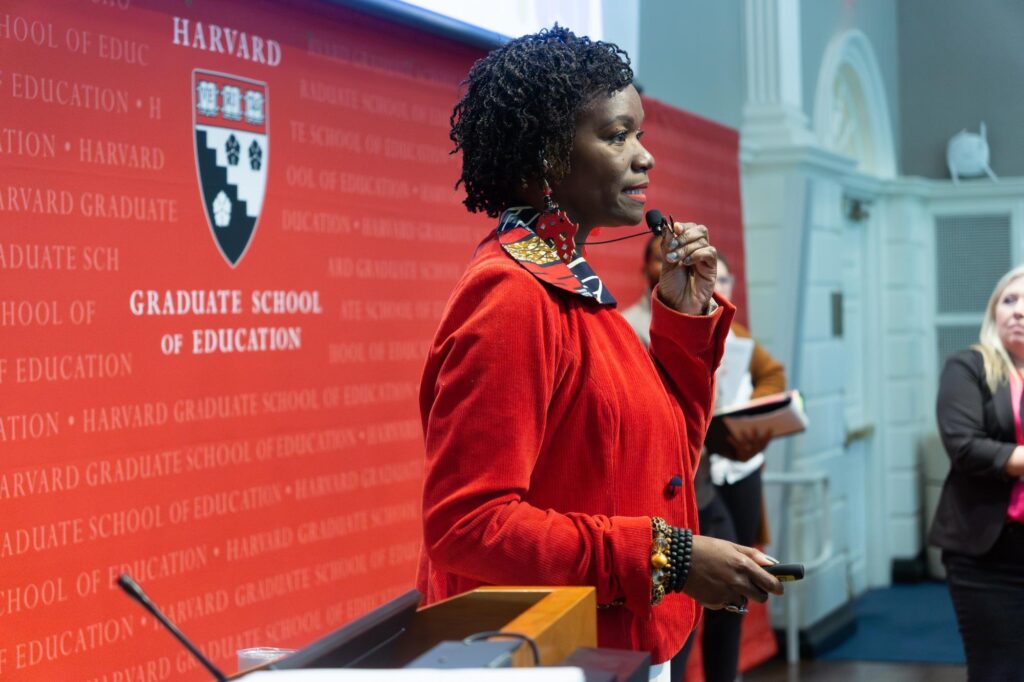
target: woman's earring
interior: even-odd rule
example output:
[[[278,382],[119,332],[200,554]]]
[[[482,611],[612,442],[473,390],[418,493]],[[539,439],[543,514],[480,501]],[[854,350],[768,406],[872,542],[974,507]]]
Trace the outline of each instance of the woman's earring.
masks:
[[[535,231],[541,238],[553,240],[558,257],[566,264],[571,263],[575,256],[575,243],[574,239],[578,227],[558,205],[554,199],[552,191],[546,179],[544,179],[543,186],[545,209],[538,217]]]

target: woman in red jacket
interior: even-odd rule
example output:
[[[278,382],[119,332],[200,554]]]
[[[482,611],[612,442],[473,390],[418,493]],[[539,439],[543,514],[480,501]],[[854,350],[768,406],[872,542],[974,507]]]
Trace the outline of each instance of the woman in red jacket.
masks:
[[[754,549],[698,535],[692,480],[710,417],[714,374],[734,310],[723,298],[715,302],[716,256],[703,226],[677,223],[664,233],[665,268],[653,296],[649,354],[617,310],[614,298],[588,263],[580,246],[594,228],[636,225],[643,219],[644,193],[654,160],[641,143],[643,111],[626,54],[610,43],[594,42],[557,27],[509,42],[472,66],[464,98],[455,106],[451,136],[462,156],[466,208],[498,218],[498,227],[483,240],[449,301],[425,364],[420,400],[427,456],[423,497],[424,547],[417,584],[429,603],[487,584],[591,585],[597,589],[599,642],[603,646],[651,651],[654,663],[666,661],[679,650],[699,616],[698,602],[710,608],[741,607],[749,599],[766,600],[768,592],[781,593],[781,585],[761,568],[772,561]]]

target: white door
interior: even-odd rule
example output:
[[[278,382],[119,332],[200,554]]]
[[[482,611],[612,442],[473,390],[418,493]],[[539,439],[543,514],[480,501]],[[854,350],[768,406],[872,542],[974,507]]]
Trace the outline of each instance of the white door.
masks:
[[[868,540],[873,507],[882,500],[874,500],[869,482],[875,441],[875,425],[871,400],[871,369],[879,364],[872,361],[871,312],[874,306],[869,299],[873,291],[870,280],[868,231],[870,227],[869,218],[858,221],[846,219],[843,230],[841,330],[845,371],[844,410],[846,436],[842,466],[846,509],[846,533],[838,536],[839,541],[845,536],[845,546],[835,547],[846,556],[850,588],[855,596],[868,588]]]

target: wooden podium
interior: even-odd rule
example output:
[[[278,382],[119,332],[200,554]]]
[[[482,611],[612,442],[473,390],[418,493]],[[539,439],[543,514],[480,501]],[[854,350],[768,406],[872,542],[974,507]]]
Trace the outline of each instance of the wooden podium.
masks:
[[[360,665],[369,668],[376,667],[387,668],[402,667],[444,640],[460,640],[482,631],[508,631],[528,636],[538,644],[542,665],[557,665],[579,647],[596,647],[597,639],[595,590],[591,587],[542,587],[482,587],[431,605],[416,612],[411,625],[404,634]],[[529,647],[524,641],[515,652],[512,663],[516,666],[533,666],[533,657]]]
[[[485,632],[508,632],[528,636],[538,647],[541,665],[558,665],[580,647],[595,647],[597,642],[596,595],[593,587],[543,587],[482,587],[411,612],[419,598],[418,593],[411,592],[370,614],[384,614],[372,628],[362,629],[350,624],[328,635],[295,654],[257,668],[241,672],[230,678],[235,681],[256,670],[278,669],[355,667],[362,668],[401,668],[445,641],[460,641],[474,634]],[[512,653],[512,665],[518,667],[534,666],[534,658],[531,646],[524,641]]]

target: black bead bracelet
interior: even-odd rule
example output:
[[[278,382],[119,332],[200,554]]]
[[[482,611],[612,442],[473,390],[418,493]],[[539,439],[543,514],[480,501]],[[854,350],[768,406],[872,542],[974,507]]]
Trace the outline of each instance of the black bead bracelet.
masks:
[[[667,592],[681,592],[685,584],[690,569],[692,556],[692,530],[670,526],[660,517],[652,517],[652,533],[653,539],[651,551],[652,583],[652,604],[656,605],[661,602]]]

